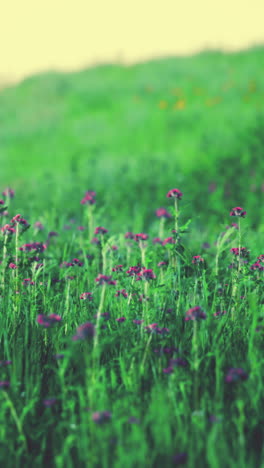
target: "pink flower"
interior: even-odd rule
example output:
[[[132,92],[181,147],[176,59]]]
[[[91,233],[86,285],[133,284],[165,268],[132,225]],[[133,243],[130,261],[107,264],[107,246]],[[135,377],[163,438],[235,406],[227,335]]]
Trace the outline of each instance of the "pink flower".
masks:
[[[128,296],[128,294],[125,289],[121,289],[123,290],[118,290],[115,295],[115,297],[120,297],[121,295],[125,298],[129,297]]]
[[[246,215],[246,211],[242,210],[244,209],[240,207],[235,207],[231,210],[230,215],[231,216],[245,217]]]
[[[127,319],[124,317],[119,317],[121,318],[117,318],[116,321],[119,322],[123,322]]]
[[[85,300],[92,301],[93,299],[92,293],[90,292],[85,292],[81,294],[80,297],[81,300]]]
[[[171,214],[164,208],[160,208],[156,210],[156,216],[160,218],[160,217],[169,218],[171,217]]]
[[[199,255],[195,255],[197,256],[193,256],[192,261],[193,264],[197,264],[205,262],[204,261],[204,259]]]
[[[2,193],[3,196],[6,197],[13,198],[15,194],[14,190],[10,188],[6,188]]]
[[[172,189],[167,193],[167,197],[170,198],[176,198],[180,200],[181,200],[182,196],[183,196],[182,192],[178,189]]]
[[[52,326],[57,323],[61,322],[62,319],[60,315],[55,314],[51,314],[48,316],[47,316],[43,314],[39,314],[37,317],[37,323],[45,328],[48,328]]]
[[[139,277],[144,279],[146,280],[155,279],[156,277],[156,276],[153,271],[154,270],[150,269],[142,268],[142,269],[138,274]]]
[[[9,263],[9,268],[12,269],[17,269],[17,265],[13,263]]]
[[[94,234],[96,235],[101,234],[105,234],[109,231],[103,227],[99,226],[100,227],[96,227]]]
[[[110,421],[111,417],[111,413],[108,411],[100,411],[102,412],[97,411],[92,414],[92,419],[95,423],[100,424],[105,423],[109,421]]]
[[[111,276],[100,274],[96,277],[95,281],[100,285],[104,284],[115,285],[116,283],[116,281],[111,279],[113,278]]]
[[[143,241],[147,240],[149,236],[147,234],[143,233],[139,233],[134,235],[134,240],[137,242]]]
[[[206,317],[206,315],[202,310],[200,306],[195,306],[197,307],[190,308],[190,309],[186,311],[186,314],[185,321],[201,319],[205,319]]]
[[[87,191],[85,195],[81,201],[81,204],[86,204],[91,205],[95,204],[95,200],[96,192],[92,191]]]
[[[89,322],[86,322],[78,327],[76,335],[74,335],[72,339],[75,341],[78,340],[83,340],[87,338],[91,338],[94,337],[95,333],[95,328],[93,324]]]

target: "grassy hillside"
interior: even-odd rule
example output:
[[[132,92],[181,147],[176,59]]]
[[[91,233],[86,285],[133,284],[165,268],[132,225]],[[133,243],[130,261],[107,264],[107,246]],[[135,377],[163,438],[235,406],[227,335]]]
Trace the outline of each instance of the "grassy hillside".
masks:
[[[238,203],[254,207],[255,197],[263,206],[264,160],[263,156],[264,112],[264,83],[262,71],[264,48],[259,48],[232,54],[217,52],[206,52],[192,57],[163,59],[126,67],[114,65],[101,66],[70,74],[50,73],[30,78],[16,86],[3,90],[0,95],[0,153],[1,167],[0,182],[2,186],[10,185],[23,188],[23,192],[45,189],[47,202],[53,200],[54,195],[70,200],[72,192],[96,187],[108,205],[108,212],[111,216],[113,205],[118,206],[120,216],[124,222],[131,213],[136,216],[138,204],[145,207],[138,221],[141,229],[143,221],[148,219],[148,213],[161,202],[165,187],[181,185],[187,189],[195,186],[195,197],[188,202],[196,208],[205,207],[220,219],[222,209]],[[252,209],[252,223],[259,225],[260,215],[255,215]],[[119,184],[129,188],[125,201]],[[63,193],[58,193],[63,183]]]

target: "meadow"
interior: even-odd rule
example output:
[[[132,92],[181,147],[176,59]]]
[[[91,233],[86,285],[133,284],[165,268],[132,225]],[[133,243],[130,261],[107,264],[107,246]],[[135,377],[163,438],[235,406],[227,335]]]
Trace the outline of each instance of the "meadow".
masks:
[[[263,46],[237,53],[205,52],[191,57],[162,59],[130,66],[106,65],[68,74],[50,73],[30,78],[0,91],[0,211],[1,217],[0,312],[0,462],[7,467],[40,467],[139,468],[184,466],[188,468],[264,468],[263,334],[264,330],[264,221],[264,111]]]

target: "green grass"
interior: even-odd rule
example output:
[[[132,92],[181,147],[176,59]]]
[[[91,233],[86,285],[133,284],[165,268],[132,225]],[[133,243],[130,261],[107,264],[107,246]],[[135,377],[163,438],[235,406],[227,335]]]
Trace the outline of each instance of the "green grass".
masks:
[[[105,66],[65,75],[52,73],[30,78],[15,87],[7,88],[0,93],[0,185],[15,188],[15,198],[2,197],[9,211],[1,216],[2,225],[11,224],[17,232],[1,235],[0,296],[0,382],[9,382],[9,387],[0,388],[0,462],[8,467],[33,466],[106,468],[178,466],[172,456],[184,452],[187,458],[182,464],[189,468],[264,468],[263,433],[264,402],[263,397],[263,271],[253,271],[251,266],[263,252],[264,84],[261,67],[264,49],[260,48],[233,54],[209,52],[186,58],[165,59],[127,67]],[[172,187],[183,191],[179,216],[180,237],[174,237],[175,244],[152,244],[155,237],[169,238],[177,223],[173,201],[165,196]],[[154,271],[156,279],[137,281],[126,273],[129,268],[138,264]],[[95,336],[73,341],[77,327],[88,322],[95,326]],[[39,314],[58,314],[62,321],[46,328],[36,321]],[[229,214],[234,206],[242,206],[248,213],[239,223],[241,230],[226,227],[239,220]],[[206,319],[185,321],[186,311],[199,305],[206,314]],[[225,380],[230,368],[242,368],[248,378],[229,383]],[[145,246],[124,237],[127,231],[149,234]],[[96,203],[91,208],[80,203],[86,190],[96,190]],[[164,221],[164,232],[154,210],[162,206],[170,211],[173,217]],[[96,226],[103,226],[109,230],[98,245],[90,242]],[[250,250],[248,263],[231,253],[230,249],[240,245]],[[19,250],[24,243],[43,242],[47,247],[43,252]],[[113,277],[115,285],[98,285],[95,280],[100,272]],[[99,411],[110,411],[110,419],[96,424],[92,416]],[[10,223],[19,212],[31,226]],[[181,358],[184,365],[174,365],[170,370],[170,358]],[[92,292],[93,301],[79,299],[84,292]],[[194,255],[201,255],[205,261],[195,265],[192,261]],[[160,328],[160,333],[143,328],[154,323]],[[116,291],[126,289],[127,297],[116,297]],[[112,268],[121,263],[124,271],[113,273]],[[47,407],[44,400],[53,398],[55,403]],[[43,231],[34,226],[37,221],[43,223]],[[54,354],[63,354],[63,359],[54,358]],[[110,315],[97,318],[98,312]],[[82,265],[73,264],[76,257]]]

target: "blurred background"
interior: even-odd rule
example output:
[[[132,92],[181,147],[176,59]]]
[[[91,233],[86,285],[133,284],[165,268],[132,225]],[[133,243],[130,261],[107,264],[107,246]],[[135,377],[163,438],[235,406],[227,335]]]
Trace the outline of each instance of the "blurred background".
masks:
[[[219,0],[212,1],[144,0],[123,1],[55,0],[14,0],[1,4],[0,27],[0,181],[1,187],[11,186],[20,193],[20,202],[23,207],[23,197],[40,208],[66,201],[70,211],[74,212],[75,198],[83,195],[84,190],[96,190],[107,207],[107,215],[115,224],[117,206],[119,219],[125,223],[132,214],[139,230],[149,223],[155,209],[170,188],[177,187],[186,193],[186,214],[203,209],[205,213],[200,226],[209,214],[215,221],[221,219],[223,211],[240,204],[252,207],[252,225],[260,229],[262,217],[253,208],[263,200],[264,186],[264,81],[263,74],[264,54],[263,1]]]

